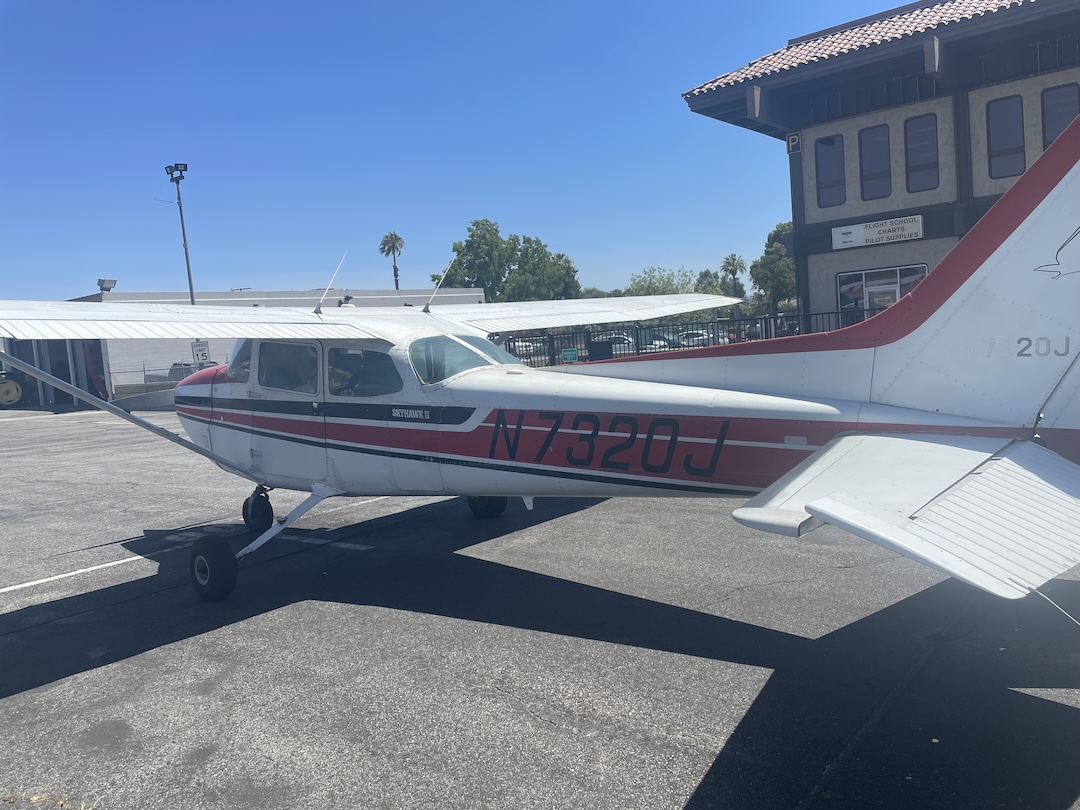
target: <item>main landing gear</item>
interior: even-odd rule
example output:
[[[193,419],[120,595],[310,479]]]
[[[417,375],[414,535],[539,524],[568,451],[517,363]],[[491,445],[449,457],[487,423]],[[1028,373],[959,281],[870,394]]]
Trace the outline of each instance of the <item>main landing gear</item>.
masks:
[[[269,529],[273,525],[274,513],[268,495],[269,490],[260,484],[252,494],[243,502],[242,514],[245,525],[252,533],[261,534]]]
[[[507,507],[508,499],[503,496],[474,496],[466,498],[468,505],[474,516],[481,519],[488,519],[495,518],[503,514]]]
[[[245,525],[259,536],[254,541],[234,555],[227,541],[221,537],[204,537],[193,543],[189,560],[189,568],[192,584],[199,599],[203,601],[218,601],[226,599],[234,589],[238,573],[238,561],[259,548],[326,498],[343,495],[343,491],[317,484],[313,486],[311,495],[295,508],[283,519],[275,523],[273,510],[268,497],[268,489],[260,484],[244,503],[242,511]]]

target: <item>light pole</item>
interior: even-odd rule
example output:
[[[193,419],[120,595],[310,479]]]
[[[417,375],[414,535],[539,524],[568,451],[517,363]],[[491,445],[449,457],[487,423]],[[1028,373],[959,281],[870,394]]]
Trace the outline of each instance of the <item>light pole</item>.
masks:
[[[171,182],[176,183],[177,203],[179,211],[189,290],[190,304],[195,305],[195,298],[192,274],[188,249],[180,188],[180,182],[188,168],[187,163],[178,163],[164,167]]]

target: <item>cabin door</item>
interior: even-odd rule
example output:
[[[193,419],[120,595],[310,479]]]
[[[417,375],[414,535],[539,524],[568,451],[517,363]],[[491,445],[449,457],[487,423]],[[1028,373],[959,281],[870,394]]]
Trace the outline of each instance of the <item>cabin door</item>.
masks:
[[[321,372],[320,346],[315,342],[262,340],[255,347],[255,370],[251,377],[252,418],[251,451],[253,467],[264,474],[269,485],[309,490],[311,484],[325,481],[327,473],[325,425],[323,416],[324,384]]]

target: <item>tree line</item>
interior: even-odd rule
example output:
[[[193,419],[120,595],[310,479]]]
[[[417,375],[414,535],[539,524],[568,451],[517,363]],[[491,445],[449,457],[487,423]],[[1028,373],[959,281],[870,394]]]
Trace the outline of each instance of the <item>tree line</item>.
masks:
[[[792,222],[779,223],[768,235],[762,255],[747,266],[743,258],[733,253],[726,255],[716,270],[706,268],[698,272],[650,267],[632,275],[626,287],[607,291],[592,287],[581,288],[576,266],[568,255],[550,250],[539,238],[514,235],[503,237],[498,224],[485,218],[469,224],[466,238],[451,245],[454,257],[445,273],[431,275],[431,283],[448,287],[484,289],[486,300],[494,302],[687,293],[717,294],[750,299],[741,309],[747,315],[763,314],[793,307],[796,294],[794,261],[787,246],[792,230]],[[395,290],[400,282],[397,260],[404,247],[404,239],[392,230],[380,241],[379,252],[392,260]],[[747,273],[753,290],[749,296],[742,278]]]

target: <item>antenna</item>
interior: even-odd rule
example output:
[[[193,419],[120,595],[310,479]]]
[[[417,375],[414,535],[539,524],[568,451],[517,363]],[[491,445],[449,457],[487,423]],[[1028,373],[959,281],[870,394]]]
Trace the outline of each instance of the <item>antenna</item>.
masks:
[[[450,261],[446,267],[435,288],[430,299],[421,311],[430,315],[430,306],[450,269],[457,257],[456,256],[450,260]]]
[[[347,249],[338,264],[327,287],[322,296],[314,311],[315,314],[320,315],[322,314],[321,306],[333,284],[340,269],[347,255]]]

